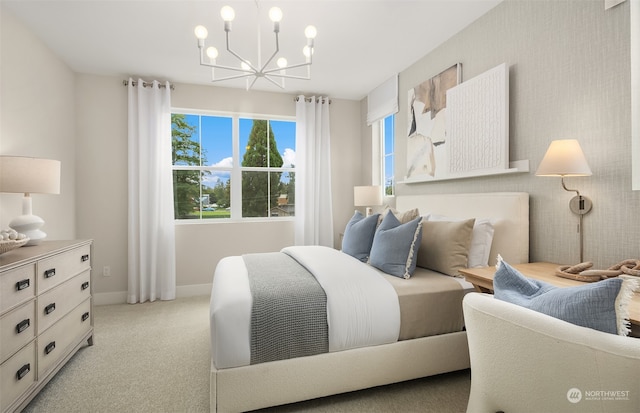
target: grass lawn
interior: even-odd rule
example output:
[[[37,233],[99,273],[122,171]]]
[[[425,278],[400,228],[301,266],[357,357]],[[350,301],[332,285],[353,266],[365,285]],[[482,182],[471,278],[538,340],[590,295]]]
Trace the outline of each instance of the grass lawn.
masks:
[[[230,211],[225,209],[217,209],[219,210],[211,211],[202,211],[202,218],[204,219],[221,218],[230,218]],[[195,212],[193,214],[189,214],[186,218],[191,218],[196,219],[200,218],[199,214]]]

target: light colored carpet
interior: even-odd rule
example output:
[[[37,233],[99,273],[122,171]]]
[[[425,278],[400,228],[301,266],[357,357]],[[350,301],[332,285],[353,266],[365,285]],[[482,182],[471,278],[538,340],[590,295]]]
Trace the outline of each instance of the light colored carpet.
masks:
[[[85,412],[173,412],[209,412],[209,352],[208,295],[171,301],[130,305],[129,304],[94,307],[94,346],[81,349],[26,408],[24,412],[52,413]],[[261,412],[422,412],[455,413],[465,412],[470,386],[469,370],[458,372],[268,409]]]

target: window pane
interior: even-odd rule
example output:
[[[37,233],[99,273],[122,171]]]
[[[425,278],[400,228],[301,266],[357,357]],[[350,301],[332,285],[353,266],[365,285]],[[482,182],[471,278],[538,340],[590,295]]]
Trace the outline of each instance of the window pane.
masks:
[[[395,115],[390,115],[383,120],[383,135],[384,139],[382,143],[383,163],[383,183],[385,190],[385,196],[393,196],[395,191],[394,162],[395,157],[394,152],[394,131]]]
[[[174,215],[176,219],[186,219],[199,218],[200,212],[200,204],[199,202],[200,192],[199,188],[200,184],[200,171],[195,171],[173,170],[173,177],[174,199]]]
[[[232,118],[228,117],[202,116],[201,119],[202,166],[233,167],[232,132]]]
[[[282,156],[279,151],[276,136],[271,126],[272,121],[255,119],[240,119],[240,147],[241,165],[244,167],[281,167],[283,164]],[[293,137],[295,137],[295,128]]]
[[[268,183],[269,177],[269,172],[253,171],[242,171],[242,217],[267,217],[269,212],[269,187]]]
[[[231,204],[231,185],[230,172],[222,171],[203,171],[202,184],[203,188],[202,219],[219,218],[230,218],[231,214],[230,210]]]
[[[271,126],[277,147],[283,162],[282,167],[295,167],[295,152],[296,148],[295,144],[296,130],[296,123],[291,121],[270,121]]]
[[[384,154],[386,155],[394,153],[394,120],[395,116],[391,115],[384,119],[384,135],[385,139],[384,146]]]
[[[173,165],[183,165],[200,166],[200,161],[199,125],[199,116],[195,115],[171,114],[172,130],[172,159]]]
[[[291,177],[284,178],[281,176],[289,173],[281,172],[242,171],[242,217],[257,217],[282,216],[282,211],[291,208],[287,207],[278,209],[278,204],[285,205],[285,200],[288,204],[288,195],[285,191],[290,187],[283,187],[282,182],[283,178],[291,183]]]
[[[272,206],[270,211],[272,217],[277,216],[281,217],[288,216],[295,216],[295,172],[284,172],[280,174],[279,181],[279,194],[276,200],[276,204]]]
[[[385,195],[389,196],[394,195],[394,159],[392,155],[385,157]]]

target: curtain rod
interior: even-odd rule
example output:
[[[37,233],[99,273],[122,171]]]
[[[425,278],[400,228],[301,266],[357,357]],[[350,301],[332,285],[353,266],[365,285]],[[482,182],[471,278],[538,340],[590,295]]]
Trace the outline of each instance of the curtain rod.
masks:
[[[153,82],[148,82],[144,81],[143,83],[143,87],[151,87],[153,84]],[[123,84],[124,86],[128,86],[129,82],[128,80],[123,80]],[[159,88],[164,88],[167,86],[164,84],[158,84]],[[137,81],[133,80],[132,83],[133,87],[137,85]],[[170,84],[170,90],[174,90],[175,88],[173,84]]]
[[[327,98],[316,98],[316,103],[320,102],[320,99],[322,99],[322,103],[326,103],[325,102]],[[303,99],[307,102],[311,102],[312,100],[312,98],[306,97]],[[294,97],[294,101],[298,102],[299,101],[299,97]],[[328,99],[328,103],[330,104],[332,103],[331,99]]]

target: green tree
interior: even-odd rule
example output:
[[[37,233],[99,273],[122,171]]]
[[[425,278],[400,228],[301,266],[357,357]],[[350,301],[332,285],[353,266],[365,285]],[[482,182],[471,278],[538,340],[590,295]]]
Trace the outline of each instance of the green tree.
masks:
[[[242,212],[244,217],[264,217],[269,215],[269,207],[277,205],[277,198],[281,193],[280,172],[244,171],[242,175]],[[247,145],[247,149],[243,157],[242,167],[281,167],[283,164],[270,123],[266,120],[253,120],[252,129],[250,133]]]
[[[201,146],[199,142],[191,139],[196,128],[187,123],[185,114],[171,114],[172,130],[172,159],[173,165],[186,165],[199,166],[201,157]],[[194,207],[199,207],[200,185],[200,171],[193,171],[177,170],[173,172],[174,196],[174,213],[176,218],[186,218],[193,213]]]

